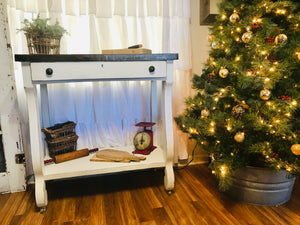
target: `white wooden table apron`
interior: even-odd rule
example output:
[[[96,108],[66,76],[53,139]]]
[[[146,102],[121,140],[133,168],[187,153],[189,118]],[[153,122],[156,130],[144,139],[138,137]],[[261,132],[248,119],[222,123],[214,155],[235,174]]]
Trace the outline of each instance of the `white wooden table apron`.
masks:
[[[178,59],[178,54],[145,54],[123,55],[113,55],[88,54],[84,55],[15,55],[15,60],[21,62],[24,80],[24,86],[27,98],[32,163],[35,176],[35,189],[36,205],[44,208],[47,204],[47,192],[45,186],[45,181],[64,178],[103,174],[152,168],[165,168],[165,174],[164,183],[166,191],[172,191],[174,187],[173,157],[174,153],[173,145],[172,108],[173,60]],[[97,81],[118,81],[120,80],[147,80],[151,82],[151,94],[150,98],[151,120],[156,123],[154,130],[154,143],[157,147],[144,161],[128,163],[96,162],[90,162],[89,157],[85,157],[58,164],[44,165],[45,153],[42,141],[41,122],[44,128],[50,126],[49,121],[49,112],[47,88],[47,84],[54,83]],[[42,121],[39,120],[38,99],[36,85],[40,85]],[[125,146],[117,149],[132,152],[134,146]]]

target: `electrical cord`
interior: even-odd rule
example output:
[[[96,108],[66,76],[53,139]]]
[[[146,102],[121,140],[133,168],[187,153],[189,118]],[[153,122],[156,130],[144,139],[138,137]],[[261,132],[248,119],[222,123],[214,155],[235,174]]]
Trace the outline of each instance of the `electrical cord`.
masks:
[[[194,153],[198,144],[198,142],[197,142],[194,147],[193,151],[192,152],[192,158],[187,164],[182,167],[178,167],[174,169],[176,170],[178,170],[185,169],[188,165],[189,167],[189,165],[194,159]]]

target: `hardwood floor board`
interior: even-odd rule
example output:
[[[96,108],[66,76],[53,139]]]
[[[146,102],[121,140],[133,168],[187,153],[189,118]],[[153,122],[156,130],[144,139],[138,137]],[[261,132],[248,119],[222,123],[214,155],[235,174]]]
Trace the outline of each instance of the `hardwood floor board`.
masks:
[[[10,224],[10,223],[13,219],[13,218],[16,214],[16,212],[23,199],[26,194],[26,192],[21,192],[17,193],[14,193],[9,195],[9,197],[2,208],[0,212],[0,217],[2,221],[2,225]]]
[[[104,196],[104,207],[106,220],[106,224],[109,225],[122,225],[122,220],[120,211],[119,206],[119,196],[116,191],[111,193],[106,193]]]
[[[171,219],[170,218],[168,214],[165,209],[166,208],[161,207],[159,208],[155,208],[152,210],[154,218],[155,221],[157,225],[172,225]]]
[[[266,207],[250,205],[236,202],[227,197],[226,194],[218,191],[216,180],[206,165],[194,165],[182,170],[175,170],[175,192],[170,195],[165,191],[163,180],[164,170],[152,170],[80,179],[56,181],[47,183],[49,201],[46,212],[40,213],[36,211],[34,199],[34,188],[30,188],[25,192],[0,195],[0,225],[18,224],[16,225],[73,225],[77,224],[100,225],[159,225],[164,224],[169,225],[232,225],[269,225],[293,225],[300,224],[300,181],[296,179],[295,186],[290,201],[277,207]]]
[[[131,194],[133,201],[134,209],[136,210],[136,214],[140,223],[149,221],[153,221],[153,217],[151,204],[152,203],[148,202],[148,198],[145,196],[145,192],[144,191],[140,189],[136,189],[135,191],[131,193]]]
[[[91,225],[93,224],[98,225],[106,225],[105,207],[104,202],[104,195],[100,193],[95,195],[95,199],[93,203],[92,202],[91,211],[91,217],[90,219]]]
[[[132,198],[130,191],[126,190],[117,194],[120,195],[119,199],[120,199],[119,203],[120,213],[121,211],[122,224],[125,225],[138,225],[139,223],[138,217],[133,203]]]

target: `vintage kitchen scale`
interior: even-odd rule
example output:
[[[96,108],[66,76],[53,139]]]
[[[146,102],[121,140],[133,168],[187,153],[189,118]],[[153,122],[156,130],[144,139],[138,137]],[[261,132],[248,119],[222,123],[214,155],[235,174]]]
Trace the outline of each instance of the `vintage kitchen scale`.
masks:
[[[152,127],[156,124],[152,122],[141,122],[136,124],[135,125],[135,126],[143,128],[143,130],[137,132],[133,139],[133,142],[135,149],[133,152],[133,153],[138,154],[148,155],[157,147],[153,145],[153,134]]]

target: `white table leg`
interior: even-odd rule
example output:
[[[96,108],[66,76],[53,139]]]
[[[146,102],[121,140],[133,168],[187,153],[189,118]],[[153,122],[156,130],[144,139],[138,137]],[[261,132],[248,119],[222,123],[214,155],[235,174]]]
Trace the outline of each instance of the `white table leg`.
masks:
[[[164,143],[164,148],[166,152],[165,158],[166,156],[165,175],[164,182],[165,188],[168,192],[174,189],[175,184],[175,180],[173,168],[174,147],[173,138],[173,129],[172,122],[173,118],[172,113],[172,78],[173,74],[172,66],[174,65],[170,61],[167,65],[167,80],[163,82],[162,92],[163,104],[163,123]]]
[[[44,155],[42,145],[41,134],[40,119],[37,101],[37,93],[36,88],[31,82],[31,78],[29,65],[23,65],[24,83],[25,93],[26,91],[27,102],[29,121],[30,143],[31,149],[31,153],[33,169],[35,177],[35,189],[36,205],[39,207],[45,207],[47,204],[47,194],[45,186],[45,181],[43,177]]]

